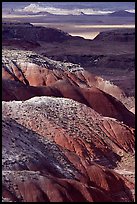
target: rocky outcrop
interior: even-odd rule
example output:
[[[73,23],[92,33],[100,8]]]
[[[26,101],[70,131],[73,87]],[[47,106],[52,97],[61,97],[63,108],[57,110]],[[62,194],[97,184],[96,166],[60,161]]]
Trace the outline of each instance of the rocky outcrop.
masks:
[[[109,41],[126,42],[124,43],[131,42],[135,41],[135,29],[118,29],[116,30],[102,32],[98,35],[95,37],[94,41],[105,41],[105,42]]]
[[[135,87],[134,81],[135,72],[134,74],[135,68],[135,29],[120,29],[102,32],[98,35],[96,39],[92,40],[83,39],[79,37],[73,36],[69,36],[65,38],[67,39],[61,41],[57,39],[55,41],[48,39],[45,41],[39,41],[32,37],[28,39],[26,33],[26,28],[35,30],[35,26],[27,23],[3,23],[3,34],[2,45],[8,47],[12,48],[36,51],[38,53],[51,58],[51,59],[79,64],[83,67],[96,75],[105,76],[110,76],[108,80],[112,80],[113,83],[119,87],[125,92],[127,96],[135,96]],[[11,33],[7,33],[12,29],[14,30],[22,28],[22,32],[18,38],[13,38]],[[121,80],[124,75],[125,81]],[[55,32],[51,30],[51,35]],[[26,37],[22,39],[22,34]],[[8,32],[4,30],[8,28]],[[42,36],[39,40],[43,40]],[[130,83],[125,83],[128,81]],[[33,35],[35,35],[35,31]],[[22,33],[25,32],[25,34]]]
[[[17,101],[22,100],[26,100],[31,98],[35,96],[48,96],[63,97],[63,96],[60,91],[59,92],[56,88],[48,87],[50,86],[44,87],[37,87],[26,85],[24,83],[17,81],[10,80],[6,80],[2,79],[2,100],[6,101],[10,101],[17,100]]]
[[[101,150],[105,149],[105,153],[101,152],[98,154],[109,158],[109,153],[111,154],[113,150],[117,155],[120,149],[125,152],[129,151],[134,153],[134,138],[133,133],[130,128],[121,123],[107,117],[103,118],[96,112],[90,108],[85,105],[81,104],[69,99],[56,98],[50,97],[36,97],[23,102],[18,101],[8,102],[3,102],[2,114],[8,118],[16,121],[20,124],[36,132],[41,135],[45,136],[52,140],[54,140],[60,145],[67,148],[67,145],[70,150],[76,149],[72,146],[76,146],[84,142],[83,147],[78,153],[79,155],[88,156],[88,152],[85,152],[83,148],[89,144],[97,144],[89,146],[89,150],[90,154],[90,158],[94,156],[97,157],[96,152],[91,149],[95,147]],[[70,147],[67,144],[67,139],[71,138],[70,139],[72,143]],[[78,137],[76,141],[74,143],[76,137]],[[32,116],[34,121],[32,123]],[[103,146],[109,146],[107,148]],[[74,141],[72,140],[74,136]],[[83,138],[85,140],[82,142]],[[110,142],[108,141],[113,140]],[[32,115],[33,111],[33,117]]]
[[[117,202],[133,201],[130,190],[134,188],[133,184],[113,170],[108,169],[104,166],[111,168],[115,168],[121,159],[121,155],[130,154],[134,154],[134,134],[131,128],[113,119],[109,118],[103,117],[87,106],[69,99],[49,97],[36,97],[23,102],[24,101],[3,102],[2,107],[3,124],[2,131],[3,138],[2,141],[2,147],[3,189],[3,200],[23,202],[60,202],[79,202],[77,201],[96,202],[100,201],[109,202],[119,201]]]
[[[125,96],[123,92],[116,86],[115,86],[108,81],[106,81],[99,77],[93,75],[76,64],[68,63],[64,63],[57,61],[51,60],[46,57],[43,57],[32,52],[19,51],[13,50],[10,51],[4,50],[3,55],[2,76],[4,80],[10,80],[18,82],[19,86],[25,89],[25,94],[21,95],[18,90],[17,83],[7,81],[3,82],[3,100],[10,100],[14,99],[23,100],[23,95],[24,95],[24,100],[30,98],[35,95],[36,96],[40,96],[44,95],[70,98],[79,102],[83,103],[92,108],[104,116],[111,117],[115,118],[121,121],[130,126],[134,127],[134,114],[127,110],[125,106],[119,101],[116,99],[122,100]],[[11,83],[13,85],[8,87],[7,83]],[[16,83],[16,89],[14,88]],[[9,94],[6,93],[9,92]]]

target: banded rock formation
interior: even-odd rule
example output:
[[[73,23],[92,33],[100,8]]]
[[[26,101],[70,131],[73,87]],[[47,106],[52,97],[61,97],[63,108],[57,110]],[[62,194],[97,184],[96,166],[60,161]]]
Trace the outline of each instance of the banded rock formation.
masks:
[[[123,100],[125,96],[123,92],[116,86],[115,86],[108,81],[104,81],[102,78],[95,76],[90,73],[86,71],[81,67],[76,64],[68,63],[64,63],[57,61],[52,60],[29,51],[5,50],[4,48],[3,53],[3,64],[2,66],[3,70],[2,72],[4,81],[3,82],[3,86],[5,86],[9,86],[5,84],[11,83],[14,88],[13,83],[5,80],[12,80],[19,83],[24,83],[19,85],[25,88],[24,84],[27,86],[26,90],[30,89],[29,90],[29,94],[25,96],[24,100],[32,97],[32,93],[34,89],[36,90],[35,94],[38,96],[46,95],[53,96],[60,96],[73,99],[77,101],[85,104],[97,111],[101,114],[108,117],[113,117],[121,121],[130,126],[134,127],[134,114],[127,110],[127,109],[119,100]],[[11,98],[21,100],[18,94],[13,91],[15,95]],[[4,94],[4,90],[3,93],[3,100],[9,100],[8,94]],[[5,88],[3,87],[3,91]]]
[[[121,155],[134,154],[134,134],[131,128],[113,119],[109,118],[103,117],[86,105],[76,102],[70,99],[57,98],[51,97],[37,97],[24,101],[3,102],[2,106],[3,126],[2,131],[3,137],[2,142],[3,158],[3,200],[27,202],[31,201],[36,202],[46,202],[59,201],[63,202],[67,201],[72,202],[84,201],[93,202],[101,201],[110,202],[117,201],[121,202],[128,201],[133,201],[130,190],[134,188],[134,184],[118,174],[113,170],[108,169],[104,166],[115,168],[120,161]]]

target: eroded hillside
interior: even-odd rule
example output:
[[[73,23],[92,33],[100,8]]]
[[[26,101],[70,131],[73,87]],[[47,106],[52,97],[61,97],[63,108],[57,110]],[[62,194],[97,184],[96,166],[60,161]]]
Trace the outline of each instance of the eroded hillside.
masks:
[[[80,64],[54,60],[58,56],[51,57],[41,52],[42,46],[40,41],[36,39],[43,32],[50,32],[37,27],[38,32],[33,41],[28,40],[27,42],[20,38],[22,29],[34,30],[36,28],[29,24],[25,24],[20,28],[17,23],[10,31],[9,35],[13,39],[3,39],[4,46],[2,52],[2,167],[2,192],[3,202],[92,202],[134,202],[135,158],[135,138],[134,134],[135,130],[134,97],[128,97],[124,90],[113,83],[93,73]],[[79,40],[84,43],[84,39],[77,38],[73,39],[69,36],[62,32],[55,30],[58,34],[63,36],[63,41],[56,41],[57,45],[65,43],[69,40],[77,44]],[[102,37],[94,40],[98,43],[102,42]],[[47,43],[43,41],[43,47],[50,42],[47,39]],[[9,33],[9,27],[13,25],[8,24],[6,28]],[[133,41],[134,35],[131,35],[130,43]],[[28,34],[28,38],[32,35],[33,32]],[[25,47],[21,48],[24,41]],[[106,42],[107,33],[104,36]],[[18,40],[14,38],[16,33]],[[17,27],[17,32],[13,33]]]
[[[86,106],[69,99],[46,97],[36,97],[24,102],[3,102],[3,151],[3,176],[4,194],[7,198],[21,201],[48,201],[99,201],[100,199],[106,201],[131,201],[132,199],[128,188],[132,190],[134,186],[132,182],[123,177],[123,178],[114,171],[107,168],[115,169],[121,160],[121,156],[125,156],[128,154],[134,155],[134,136],[132,130],[128,127],[110,118],[103,117],[90,108]],[[74,191],[77,192],[77,196],[73,198]],[[54,192],[55,190],[54,198],[49,191]],[[74,189],[73,193],[70,189],[72,185]],[[25,193],[27,187],[31,191]],[[117,188],[113,188],[114,182]],[[108,192],[107,198],[104,192]],[[82,194],[79,198],[78,194]],[[35,191],[35,196],[32,195]],[[47,183],[45,187],[45,182]]]

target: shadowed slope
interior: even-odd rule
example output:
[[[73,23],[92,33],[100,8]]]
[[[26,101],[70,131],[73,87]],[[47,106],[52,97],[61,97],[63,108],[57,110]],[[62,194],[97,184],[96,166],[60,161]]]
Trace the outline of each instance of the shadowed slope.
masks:
[[[104,119],[91,109],[86,106],[73,101],[69,99],[58,99],[50,97],[37,97],[24,102],[3,102],[3,129],[3,145],[3,197],[13,201],[31,201],[36,202],[41,201],[46,202],[84,201],[95,202],[100,201],[133,201],[128,188],[133,188],[133,184],[123,178],[113,171],[97,165],[93,161],[98,161],[105,165],[115,165],[115,161],[120,159],[119,152],[130,152],[134,151],[134,139],[133,135],[128,127],[110,119]],[[122,128],[123,135],[119,136],[117,131]],[[114,132],[106,126],[108,124],[112,126]],[[107,134],[103,129],[104,127],[107,131]],[[129,149],[125,146],[127,142]],[[121,146],[118,144],[121,140]],[[29,194],[27,190],[29,187]],[[114,128],[116,125],[116,131]],[[115,189],[113,187],[115,183]]]

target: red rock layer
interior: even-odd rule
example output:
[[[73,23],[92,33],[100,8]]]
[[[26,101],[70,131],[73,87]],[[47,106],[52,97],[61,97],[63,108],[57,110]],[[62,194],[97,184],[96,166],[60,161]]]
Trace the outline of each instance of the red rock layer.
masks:
[[[92,157],[93,160],[103,161],[99,158],[104,158],[104,163],[112,165],[117,165],[110,160],[112,155],[117,161],[119,160],[120,152],[134,152],[134,133],[131,128],[121,123],[116,121],[109,118],[104,118],[91,109],[86,106],[68,99],[55,98],[49,97],[38,97],[22,102],[3,102],[2,114],[9,118],[30,129],[36,132],[44,137],[48,137],[50,140],[54,140],[56,143],[69,150],[76,152],[80,156],[90,161]]]
[[[112,96],[107,93],[113,92],[113,95],[120,97],[121,94],[119,89],[114,86],[110,85],[110,83],[105,81],[102,79],[94,76],[86,71],[82,70],[77,71],[78,67],[75,72],[67,71],[64,66],[64,70],[60,69],[53,68],[47,67],[43,67],[33,63],[21,63],[18,65],[15,63],[11,63],[12,69],[7,69],[7,67],[3,66],[3,79],[9,79],[22,82],[27,85],[27,90],[33,90],[29,91],[29,95],[24,96],[24,100],[29,98],[33,95],[38,96],[44,95],[53,96],[60,96],[73,99],[77,101],[85,104],[92,108],[104,116],[112,117],[124,122],[126,124],[133,127],[135,126],[134,114],[129,111],[122,103]],[[23,100],[19,95],[14,93],[14,91],[11,93],[8,89],[3,87],[3,100],[12,100],[14,97],[19,100]],[[28,85],[38,87],[37,89],[33,87],[33,88]],[[9,95],[5,94],[5,92],[9,92]],[[13,94],[15,96],[11,96],[13,92]]]
[[[7,199],[13,202],[54,202],[96,202],[100,201],[108,202],[119,201],[117,202],[133,201],[130,190],[134,188],[132,184],[115,172],[97,164],[98,163],[105,165],[114,167],[120,158],[120,151],[133,153],[134,149],[134,136],[129,127],[107,118],[104,118],[91,109],[86,106],[69,99],[59,99],[51,97],[37,97],[24,102],[3,102],[2,113],[3,119],[2,138],[3,164],[3,199]],[[123,131],[123,135],[119,135],[119,131]],[[129,148],[127,150],[127,144]]]

